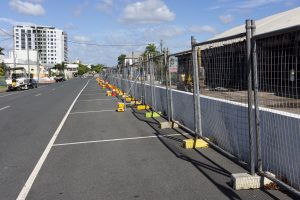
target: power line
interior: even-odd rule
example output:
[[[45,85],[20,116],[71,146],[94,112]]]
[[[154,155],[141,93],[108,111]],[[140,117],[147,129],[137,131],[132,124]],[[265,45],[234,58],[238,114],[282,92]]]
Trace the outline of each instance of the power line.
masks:
[[[0,41],[1,42],[14,38],[12,37],[8,37],[10,38],[5,38],[1,40]]]
[[[149,44],[102,44],[94,43],[80,42],[69,40],[68,41],[69,43],[80,44],[82,44],[92,46],[97,46],[106,47],[104,46],[111,47],[109,46],[113,47],[117,47],[128,46],[144,46]]]
[[[4,30],[0,28],[0,31],[5,34],[13,37],[14,35],[9,33]]]

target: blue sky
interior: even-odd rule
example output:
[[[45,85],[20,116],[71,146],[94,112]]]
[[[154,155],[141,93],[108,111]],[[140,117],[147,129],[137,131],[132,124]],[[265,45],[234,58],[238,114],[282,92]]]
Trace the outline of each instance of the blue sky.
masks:
[[[132,51],[137,52],[143,52],[147,43],[156,43],[158,47],[159,40],[163,40],[163,44],[173,53],[189,49],[190,47],[190,38],[193,34],[199,41],[203,41],[215,35],[235,26],[243,24],[246,19],[258,19],[294,8],[300,6],[300,0],[1,0],[0,7],[0,28],[5,30],[11,33],[13,25],[20,24],[31,24],[53,26],[65,30],[68,34],[70,41],[93,44],[103,44],[108,46],[95,46],[90,45],[69,43],[69,60],[79,59],[86,63],[102,63],[111,66],[116,64],[118,55],[123,54],[130,54]],[[12,49],[12,40],[7,36],[0,32],[0,45],[7,50]],[[133,45],[135,46],[109,46],[115,44]]]

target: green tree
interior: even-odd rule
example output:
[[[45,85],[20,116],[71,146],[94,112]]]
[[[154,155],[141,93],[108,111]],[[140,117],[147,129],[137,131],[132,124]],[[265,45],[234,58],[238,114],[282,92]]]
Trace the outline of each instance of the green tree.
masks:
[[[2,62],[0,65],[0,76],[5,76],[6,69],[6,65]],[[4,55],[3,50],[4,52],[4,48],[0,47],[0,55]]]
[[[56,64],[53,68],[53,69],[57,69],[59,71],[59,75],[64,75],[64,71],[66,67],[66,64],[63,62],[59,64]]]
[[[159,54],[159,51],[157,51],[157,48],[155,44],[152,43],[147,45],[143,54],[143,56],[142,54],[144,60],[147,60],[147,57],[149,53],[151,56],[155,56]]]
[[[90,71],[90,70],[86,65],[80,64],[79,63],[78,70],[78,75],[82,75]]]
[[[105,66],[106,65],[100,64],[96,64],[98,65],[91,65],[91,70],[96,72],[99,73],[102,71]]]
[[[118,58],[118,63],[119,65],[123,65],[125,61],[126,55],[125,54],[121,54]]]
[[[0,64],[0,76],[5,76],[5,72],[6,72],[7,67],[3,62],[1,63]]]

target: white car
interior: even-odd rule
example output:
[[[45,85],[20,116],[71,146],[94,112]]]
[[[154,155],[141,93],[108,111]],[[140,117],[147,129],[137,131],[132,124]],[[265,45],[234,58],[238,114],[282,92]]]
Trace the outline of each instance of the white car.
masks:
[[[9,76],[6,79],[7,90],[22,89],[27,89],[37,87],[37,83],[36,80],[28,78],[27,77],[24,68],[12,68],[8,70],[8,72]]]

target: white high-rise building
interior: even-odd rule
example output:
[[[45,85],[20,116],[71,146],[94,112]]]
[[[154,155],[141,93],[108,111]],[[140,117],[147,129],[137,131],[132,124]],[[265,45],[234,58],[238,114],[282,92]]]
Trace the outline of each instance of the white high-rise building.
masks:
[[[30,50],[34,50],[39,52],[39,59],[42,64],[52,66],[58,63],[64,62],[68,62],[68,53],[67,34],[62,30],[54,28],[56,27],[38,26],[21,26],[17,25],[19,26],[14,26],[14,32],[15,38],[14,45],[16,52],[22,53],[26,53],[27,48]]]

